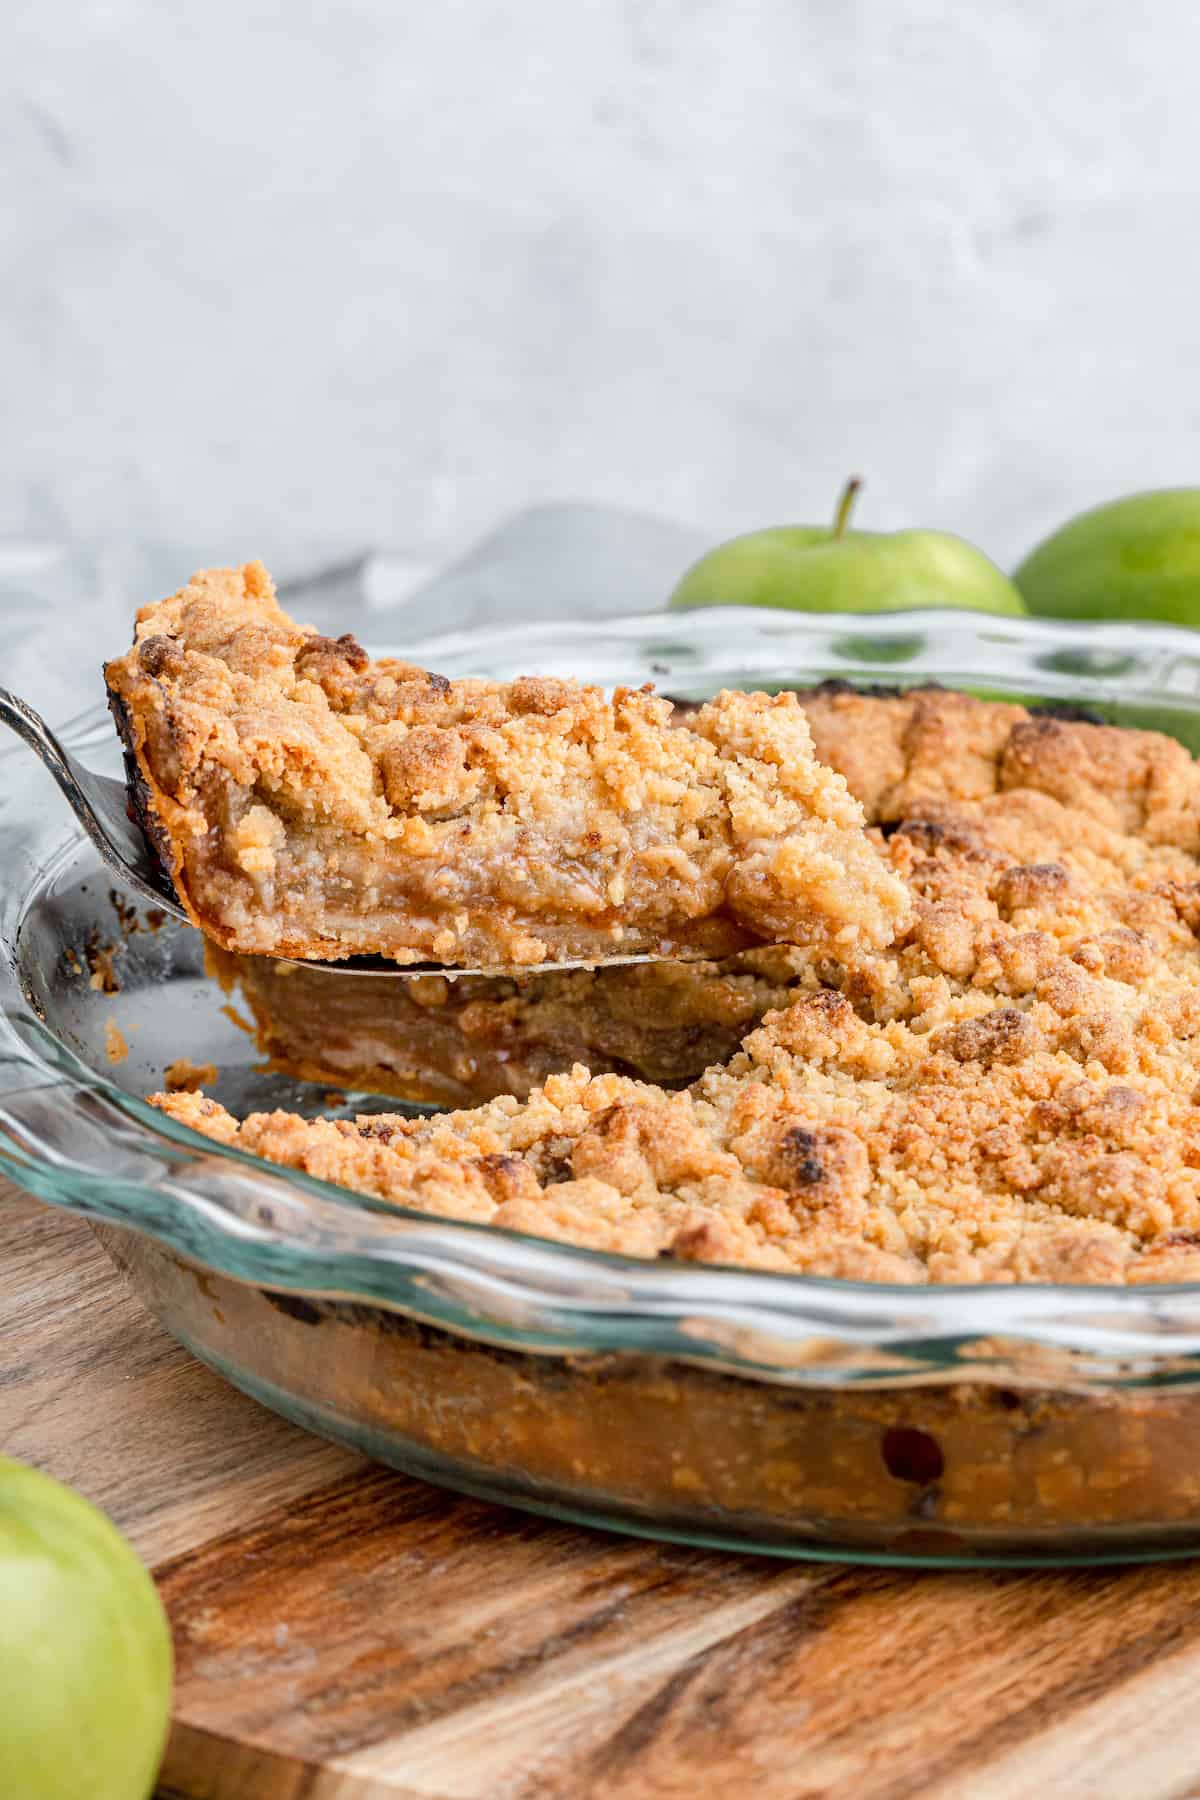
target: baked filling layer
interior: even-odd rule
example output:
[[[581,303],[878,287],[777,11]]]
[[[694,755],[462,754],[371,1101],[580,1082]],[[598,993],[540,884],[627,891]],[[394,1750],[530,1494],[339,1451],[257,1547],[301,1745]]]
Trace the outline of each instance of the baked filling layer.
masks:
[[[174,1118],[254,1153],[420,1210],[483,1221],[608,1250],[884,1281],[1154,1282],[1200,1280],[1200,771],[1183,747],[1157,734],[1029,715],[1026,709],[932,691],[891,699],[825,691],[804,700],[820,756],[843,771],[877,827],[880,855],[910,897],[911,921],[892,944],[813,963],[795,998],[759,1023],[732,1057],[677,1093],[616,1073],[558,1072],[530,1095],[426,1120],[307,1121],[288,1114],[255,1115],[240,1124],[203,1095],[158,1097]]]
[[[251,1015],[257,1044],[272,1067],[303,1080],[439,1105],[468,1106],[506,1093],[522,1099],[549,1076],[583,1062],[592,1073],[621,1072],[673,1088],[691,1081],[712,1064],[728,1060],[752,1026],[806,987],[819,987],[821,960],[800,947],[764,946],[729,958],[546,973],[519,978],[423,974],[402,982],[344,976],[263,957],[239,957],[209,945],[206,960],[208,969]]]
[[[669,703],[647,690],[618,690],[610,702],[597,688],[538,676],[503,684],[446,678],[392,659],[372,662],[350,636],[332,640],[297,626],[280,608],[263,568],[203,572],[176,596],[140,610],[132,650],[107,665],[106,678],[146,823],[182,904],[211,939],[228,950],[323,960],[369,953],[404,962],[493,967],[641,953],[723,956],[761,941],[824,944],[841,952],[888,942],[905,915],[906,893],[863,835],[861,810],[840,776],[816,762],[803,713],[793,695],[724,693],[676,723]]]

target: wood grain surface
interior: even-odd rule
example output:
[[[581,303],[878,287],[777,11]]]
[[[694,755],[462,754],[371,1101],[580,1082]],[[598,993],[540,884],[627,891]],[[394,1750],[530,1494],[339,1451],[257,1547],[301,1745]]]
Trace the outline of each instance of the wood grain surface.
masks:
[[[1200,1562],[1063,1573],[905,1573],[780,1562],[654,1545],[550,1523],[437,1491],[300,1433],[230,1389],[178,1348],[131,1298],[85,1226],[0,1187],[0,1445],[79,1487],[115,1517],[153,1567],[174,1625],[178,1670],[175,1716],[161,1793],[179,1800],[697,1800],[904,1800],[1012,1800],[1048,1795],[1094,1800],[1168,1800],[1200,1794]]]

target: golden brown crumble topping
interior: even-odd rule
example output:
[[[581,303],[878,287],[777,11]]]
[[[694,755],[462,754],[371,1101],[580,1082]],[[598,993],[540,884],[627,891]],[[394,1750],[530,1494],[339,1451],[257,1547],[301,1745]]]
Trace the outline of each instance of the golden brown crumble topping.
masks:
[[[814,761],[807,723],[794,695],[723,693],[677,724],[670,703],[645,690],[619,689],[609,701],[598,688],[537,676],[502,684],[445,678],[391,658],[372,662],[350,636],[331,640],[296,625],[279,607],[265,569],[255,564],[199,574],[178,594],[139,612],[134,647],[105,671],[148,827],[188,914],[223,948],[326,960],[370,951],[396,960],[496,967],[644,952],[722,956],[757,942],[821,943],[842,951],[889,942],[907,897],[863,835],[861,810],[840,778]]]
[[[858,950],[836,967],[809,952],[793,973],[799,993],[756,1028],[733,1057],[675,1094],[618,1074],[558,1073],[530,1096],[423,1120],[306,1121],[281,1112],[237,1121],[201,1095],[158,1099],[174,1117],[246,1150],[405,1205],[620,1252],[887,1281],[1163,1282],[1200,1279],[1200,772],[1181,746],[1159,735],[1031,716],[1022,708],[930,691],[893,699],[818,693],[804,699],[820,755],[843,770],[882,831],[881,850],[912,896],[913,922],[892,947]]]

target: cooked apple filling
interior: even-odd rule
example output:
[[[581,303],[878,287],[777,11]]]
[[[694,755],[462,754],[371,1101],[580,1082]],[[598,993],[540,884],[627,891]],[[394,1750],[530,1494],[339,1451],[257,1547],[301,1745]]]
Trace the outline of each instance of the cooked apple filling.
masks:
[[[719,961],[701,960],[499,977],[421,974],[403,982],[336,974],[270,958],[236,956],[209,946],[207,968],[252,1016],[256,1042],[273,1068],[313,1083],[395,1096],[405,1101],[464,1106],[505,1093],[523,1098],[550,1074],[584,1063],[593,1073],[616,1072],[640,1076],[665,1086],[683,1085],[713,1063],[726,1061],[762,1015],[819,983],[826,964],[800,947],[765,946]]]

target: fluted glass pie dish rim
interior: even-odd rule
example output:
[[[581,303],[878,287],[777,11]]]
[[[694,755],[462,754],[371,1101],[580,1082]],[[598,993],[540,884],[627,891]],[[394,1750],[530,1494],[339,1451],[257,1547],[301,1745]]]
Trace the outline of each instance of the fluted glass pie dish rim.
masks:
[[[39,1198],[151,1243],[215,1275],[276,1292],[385,1309],[464,1339],[543,1357],[649,1357],[786,1388],[909,1389],[961,1381],[1053,1387],[1079,1396],[1200,1384],[1200,1284],[1130,1288],[1045,1285],[899,1286],[768,1272],[651,1263],[398,1209],[257,1161],[177,1126],[78,1058],[38,1017],[20,973],[21,928],[33,896],[80,842],[39,770],[16,748],[0,756],[0,851],[8,874],[0,894],[0,1170]],[[1200,731],[1200,636],[1167,625],[1078,625],[949,612],[854,616],[718,609],[460,634],[390,646],[393,653],[452,674],[580,671],[606,685],[647,681],[687,698],[727,685],[782,685],[826,679],[949,686],[1084,705],[1131,722],[1139,712],[1194,739]],[[74,720],[60,735],[84,759],[104,753],[110,727],[99,707]]]

